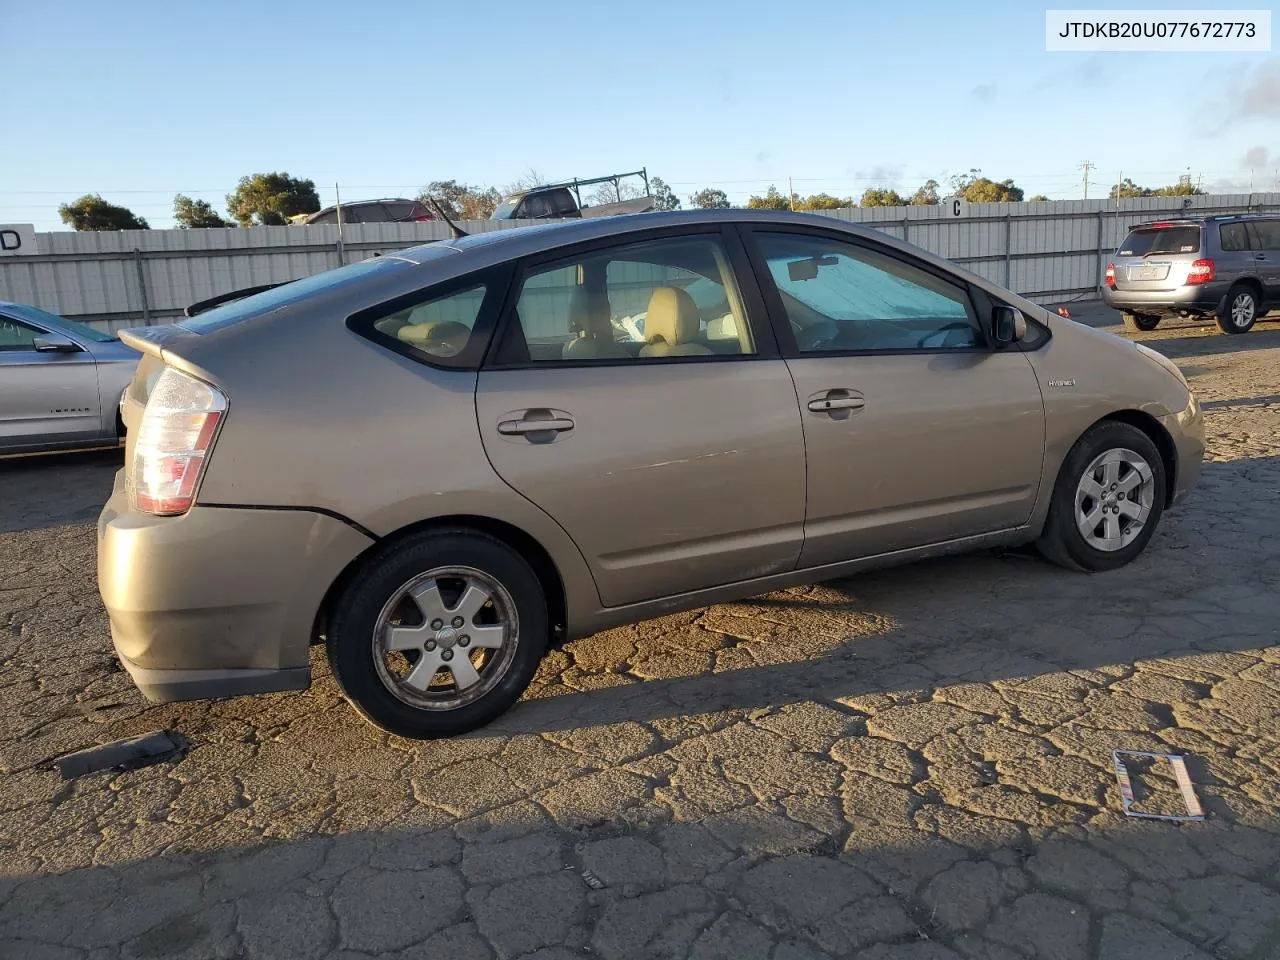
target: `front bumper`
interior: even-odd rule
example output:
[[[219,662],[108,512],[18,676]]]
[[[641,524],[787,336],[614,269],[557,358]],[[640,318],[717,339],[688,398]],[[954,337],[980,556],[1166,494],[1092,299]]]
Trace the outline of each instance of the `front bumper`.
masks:
[[[1188,404],[1182,412],[1159,418],[1174,442],[1176,469],[1172,494],[1169,499],[1171,505],[1181,502],[1198,480],[1203,468],[1205,445],[1204,420],[1198,400],[1192,392],[1188,391]]]
[[[98,523],[98,581],[118,658],[145,696],[155,702],[222,697],[307,687],[310,679],[308,651],[320,602],[341,571],[373,542],[340,519],[308,511],[198,506],[179,517],[158,517],[131,510],[124,490],[122,470]]]

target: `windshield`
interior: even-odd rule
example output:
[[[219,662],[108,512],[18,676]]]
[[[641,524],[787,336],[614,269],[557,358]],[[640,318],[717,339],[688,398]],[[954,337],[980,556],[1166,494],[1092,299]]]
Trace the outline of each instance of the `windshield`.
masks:
[[[116,336],[95,329],[85,324],[73,321],[32,306],[13,304],[3,306],[3,311],[11,314],[20,319],[26,319],[62,333],[94,342],[110,342],[118,340]]]
[[[1193,226],[1139,228],[1132,231],[1119,248],[1118,255],[1125,256],[1145,256],[1151,254],[1165,254],[1194,253],[1200,251],[1200,227]]]
[[[510,219],[518,203],[518,201],[505,201],[497,205],[490,219]]]
[[[403,261],[392,258],[373,258],[286,283],[278,287],[219,306],[191,318],[178,321],[178,326],[199,334],[206,334],[303,299],[356,281],[375,271],[389,269],[395,264],[404,265]]]

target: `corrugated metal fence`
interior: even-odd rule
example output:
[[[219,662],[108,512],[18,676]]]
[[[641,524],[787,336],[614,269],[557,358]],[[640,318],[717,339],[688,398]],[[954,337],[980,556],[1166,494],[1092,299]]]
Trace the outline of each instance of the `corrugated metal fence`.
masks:
[[[447,236],[447,227],[438,223],[348,224],[340,250],[336,226],[291,226],[236,229],[124,231],[112,233],[51,232],[37,235],[38,255],[0,258],[0,300],[23,302],[109,329],[160,321],[180,314],[185,305],[234,289],[294,279],[366,257]],[[1144,198],[1121,201],[1093,200],[968,205],[954,218],[948,206],[860,208],[824,212],[839,219],[863,223],[948,258],[1004,286],[1044,303],[1096,297],[1107,258],[1133,222],[1177,216],[1280,211],[1280,193],[1263,194]],[[469,233],[523,226],[531,222],[478,221],[462,224]]]

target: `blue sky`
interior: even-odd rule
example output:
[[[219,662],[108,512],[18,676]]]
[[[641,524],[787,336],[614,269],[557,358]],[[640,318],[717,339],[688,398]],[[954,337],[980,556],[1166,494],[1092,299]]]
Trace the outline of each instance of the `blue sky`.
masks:
[[[274,169],[312,178],[328,203],[338,181],[345,199],[410,194],[431,179],[505,185],[532,168],[555,180],[646,167],[685,197],[700,186],[717,185],[737,201],[793,177],[796,191],[858,196],[868,185],[892,186],[903,192],[971,167],[1055,199],[1081,197],[1081,160],[1094,162],[1092,197],[1121,174],[1155,185],[1188,171],[1212,188],[1247,190],[1275,189],[1280,160],[1280,53],[1073,54],[1044,52],[1044,5],[998,0],[981,5],[934,2],[868,3],[652,2],[642,5],[589,2],[242,2],[25,2],[0,0],[0,55],[6,86],[0,101],[0,222],[34,222],[38,229],[61,229],[55,207],[88,191],[129,207],[158,227],[170,225],[174,193],[208,198],[219,209],[241,175]],[[1167,6],[1127,0],[1127,8]]]

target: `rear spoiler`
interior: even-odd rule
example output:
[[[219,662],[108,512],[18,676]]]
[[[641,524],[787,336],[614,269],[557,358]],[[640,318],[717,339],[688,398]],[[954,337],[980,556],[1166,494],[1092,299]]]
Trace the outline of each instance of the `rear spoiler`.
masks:
[[[1128,229],[1132,230],[1144,228],[1157,228],[1183,226],[1199,226],[1203,223],[1201,219],[1174,218],[1154,221],[1147,221],[1129,225]]]
[[[186,317],[192,317],[224,303],[240,299],[281,286],[292,281],[283,281],[244,288],[219,295],[194,303],[185,307],[183,312]]]

